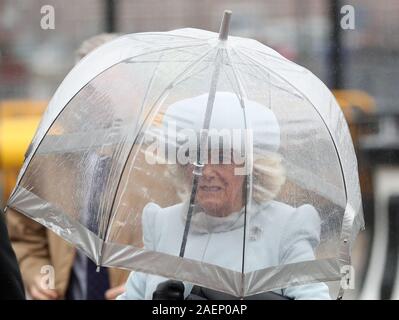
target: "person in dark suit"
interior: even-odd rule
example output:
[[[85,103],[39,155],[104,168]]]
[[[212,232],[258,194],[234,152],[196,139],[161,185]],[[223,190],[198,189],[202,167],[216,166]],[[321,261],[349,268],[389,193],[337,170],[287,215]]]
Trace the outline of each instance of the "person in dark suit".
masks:
[[[11,246],[5,221],[4,214],[0,211],[0,300],[24,300],[25,298],[24,288],[20,272],[15,254]]]

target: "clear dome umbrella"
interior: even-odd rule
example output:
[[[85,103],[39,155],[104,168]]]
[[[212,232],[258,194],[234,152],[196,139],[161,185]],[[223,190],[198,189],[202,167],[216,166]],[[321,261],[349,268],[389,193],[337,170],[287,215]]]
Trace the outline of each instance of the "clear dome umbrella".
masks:
[[[99,266],[120,267],[152,275],[157,279],[175,279],[241,297],[277,289],[340,280],[350,261],[350,250],[357,233],[364,225],[355,153],[346,122],[336,101],[325,85],[309,71],[254,40],[228,36],[230,13],[226,11],[219,33],[190,29],[125,35],[100,47],[83,59],[66,77],[51,100],[28,151],[8,206],[44,225],[81,250]],[[284,289],[294,297],[296,292]]]

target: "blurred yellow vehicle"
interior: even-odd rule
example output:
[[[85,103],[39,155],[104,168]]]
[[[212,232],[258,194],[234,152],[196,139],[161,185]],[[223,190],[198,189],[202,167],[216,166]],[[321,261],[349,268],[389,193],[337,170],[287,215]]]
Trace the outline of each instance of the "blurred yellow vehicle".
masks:
[[[24,159],[24,155],[33,137],[42,115],[47,105],[48,101],[16,100],[4,100],[0,102],[0,169],[1,179],[0,184],[2,191],[0,202],[2,205],[8,197],[15,184],[16,177]]]

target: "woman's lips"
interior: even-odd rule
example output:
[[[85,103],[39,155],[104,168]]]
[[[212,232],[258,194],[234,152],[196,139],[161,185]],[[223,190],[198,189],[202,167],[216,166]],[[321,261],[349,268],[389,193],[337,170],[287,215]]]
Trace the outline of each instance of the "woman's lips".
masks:
[[[217,192],[221,190],[222,190],[222,188],[217,186],[201,186],[200,189],[201,191],[208,192]]]

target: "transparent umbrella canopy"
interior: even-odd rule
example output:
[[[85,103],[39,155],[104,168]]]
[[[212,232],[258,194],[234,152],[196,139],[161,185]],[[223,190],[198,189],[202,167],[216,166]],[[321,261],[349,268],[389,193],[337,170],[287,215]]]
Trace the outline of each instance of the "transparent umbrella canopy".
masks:
[[[199,285],[241,297],[276,289],[341,279],[343,267],[350,264],[350,250],[357,233],[364,226],[356,158],[347,125],[338,104],[326,86],[308,70],[286,59],[270,48],[254,40],[228,36],[230,13],[226,11],[219,34],[194,28],[125,35],[100,47],[83,59],[66,77],[51,100],[29,149],[8,206],[44,225],[81,250],[99,266],[119,267]],[[187,149],[190,132],[196,147]],[[221,131],[231,139],[223,140]],[[213,146],[209,141],[216,136]]]

